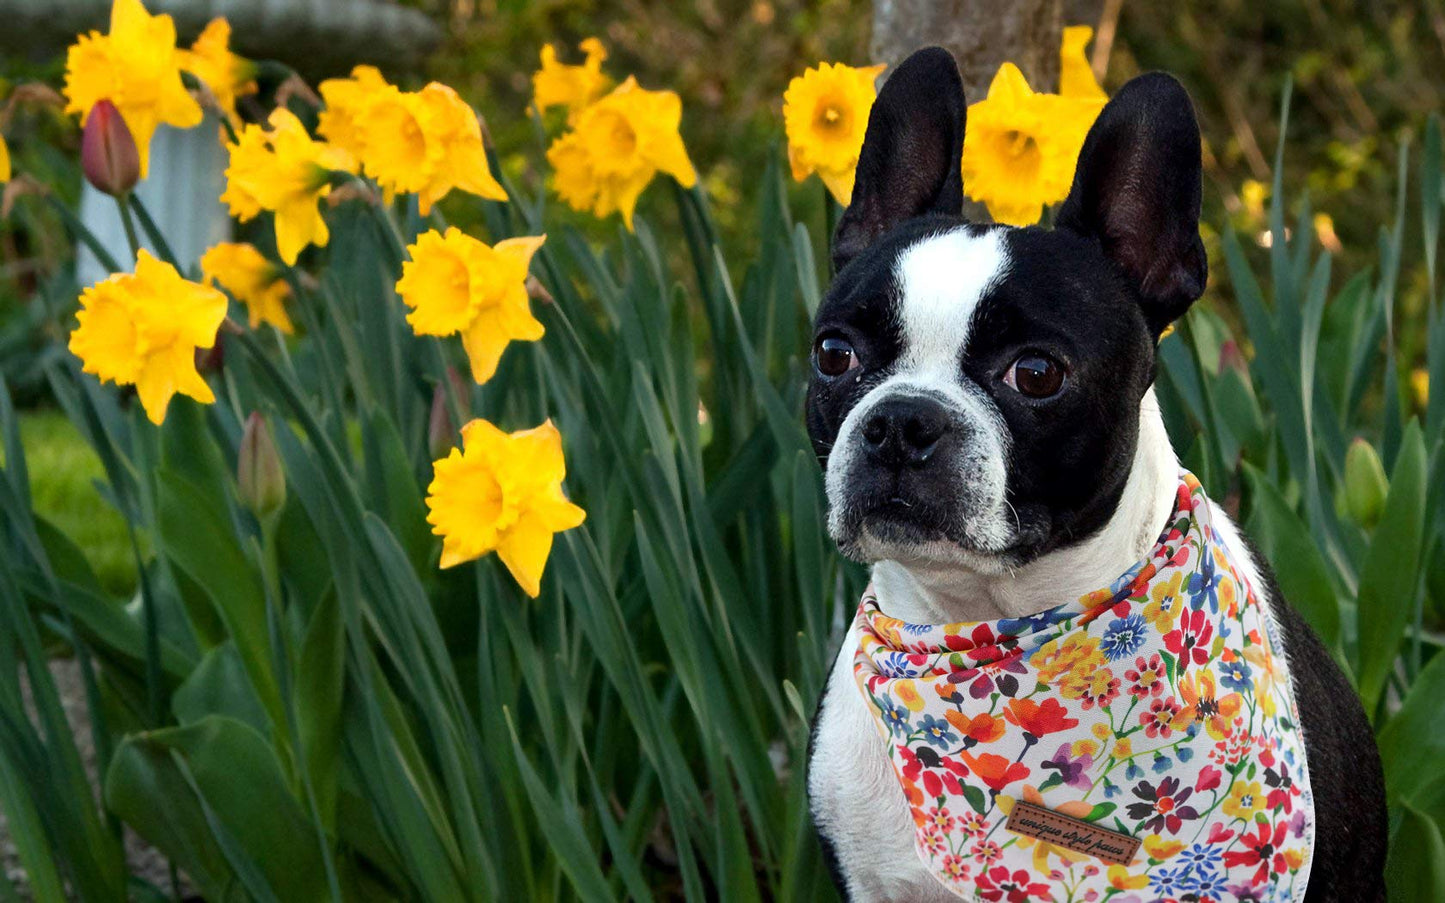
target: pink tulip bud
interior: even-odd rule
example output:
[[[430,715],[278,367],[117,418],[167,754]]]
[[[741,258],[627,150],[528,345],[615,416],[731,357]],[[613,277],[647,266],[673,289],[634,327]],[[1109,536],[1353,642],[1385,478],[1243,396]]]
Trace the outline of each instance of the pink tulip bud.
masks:
[[[262,521],[282,508],[286,498],[286,480],[281,460],[268,426],[259,412],[252,412],[245,423],[238,458],[238,495],[245,506]]]
[[[100,100],[91,109],[84,123],[81,155],[82,169],[88,181],[99,190],[115,197],[121,197],[130,191],[139,179],[140,168],[138,151],[132,135],[121,114],[110,100]]]

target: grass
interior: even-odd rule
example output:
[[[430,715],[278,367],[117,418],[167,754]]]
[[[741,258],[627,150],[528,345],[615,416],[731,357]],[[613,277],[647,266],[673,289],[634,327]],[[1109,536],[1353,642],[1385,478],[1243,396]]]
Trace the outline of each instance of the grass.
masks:
[[[99,457],[61,412],[52,409],[26,412],[21,418],[20,431],[28,465],[34,511],[49,521],[81,548],[105,588],[116,595],[129,598],[136,586],[136,572],[123,518],[97,491],[95,483],[106,478]]]

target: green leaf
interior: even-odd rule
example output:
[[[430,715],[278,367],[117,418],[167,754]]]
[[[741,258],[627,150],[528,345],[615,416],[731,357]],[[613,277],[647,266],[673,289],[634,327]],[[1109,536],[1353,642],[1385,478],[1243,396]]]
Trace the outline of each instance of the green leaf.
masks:
[[[164,469],[157,474],[157,542],[168,558],[206,592],[227,627],[257,694],[275,726],[284,725],[278,688],[274,677],[263,593],[254,570],[241,549],[237,537],[207,500],[205,494],[180,475]]]
[[[248,678],[243,664],[233,642],[228,640],[207,652],[200,663],[175,692],[172,699],[172,710],[182,725],[199,721],[212,714],[224,715],[243,722],[264,735],[269,729],[266,713]]]
[[[288,791],[281,767],[268,743],[254,729],[235,719],[213,714],[187,726],[131,735],[119,746],[105,779],[106,805],[155,846],[175,859],[208,897],[232,898],[226,889],[235,873],[221,842],[234,843],[258,869],[278,899],[304,901],[323,899],[326,882],[315,835],[297,800]],[[205,808],[228,835],[217,840]]]
[[[1244,469],[1250,488],[1250,509],[1247,525],[1248,531],[1272,565],[1285,600],[1300,612],[1330,650],[1339,656],[1341,645],[1341,620],[1339,599],[1330,580],[1327,566],[1306,526],[1296,515],[1274,484],[1254,466],[1246,463]]]
[[[523,782],[537,818],[549,828],[543,834],[557,853],[561,867],[571,881],[574,889],[584,901],[609,901],[616,898],[608,891],[608,882],[597,866],[597,854],[581,829],[580,815],[571,804],[560,804],[551,798],[543,782],[520,745],[510,712],[503,711],[511,734],[513,749]]]
[[[1375,713],[1388,673],[1394,664],[1405,627],[1414,616],[1419,580],[1418,566],[1425,520],[1427,452],[1418,423],[1412,420],[1402,437],[1401,448],[1392,473],[1385,509],[1372,540],[1362,569],[1358,594],[1358,612],[1360,693],[1367,712]]]
[[[1403,807],[1400,824],[1390,842],[1386,871],[1388,898],[1393,901],[1434,901],[1445,900],[1445,841],[1436,822],[1407,805]]]
[[[1440,775],[1440,763],[1445,760],[1445,719],[1440,716],[1441,699],[1445,699],[1445,654],[1437,654],[1420,672],[1398,710],[1379,731],[1377,741],[1384,767],[1387,791],[1391,800],[1409,800]]]
[[[982,790],[972,784],[964,785],[964,794],[966,799],[972,808],[979,814],[984,814],[987,810],[987,803]]]
[[[1110,802],[1105,802],[1094,805],[1093,809],[1085,816],[1085,820],[1092,822],[1101,820],[1114,812],[1117,808],[1117,804]]]
[[[295,690],[301,744],[323,824],[329,830],[333,830],[341,749],[345,654],[345,633],[338,602],[334,593],[329,593],[318,603],[302,640]]]

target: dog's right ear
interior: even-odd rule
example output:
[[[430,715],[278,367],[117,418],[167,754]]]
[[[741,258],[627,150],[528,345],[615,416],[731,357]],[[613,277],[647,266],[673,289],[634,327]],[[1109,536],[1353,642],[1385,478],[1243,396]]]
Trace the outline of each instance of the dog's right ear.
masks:
[[[882,235],[901,222],[926,213],[960,214],[963,205],[961,159],[967,110],[961,77],[952,55],[941,47],[929,47],[913,53],[888,77],[872,107],[857,168],[851,202],[840,219],[833,240],[833,259],[836,270],[841,268]]]

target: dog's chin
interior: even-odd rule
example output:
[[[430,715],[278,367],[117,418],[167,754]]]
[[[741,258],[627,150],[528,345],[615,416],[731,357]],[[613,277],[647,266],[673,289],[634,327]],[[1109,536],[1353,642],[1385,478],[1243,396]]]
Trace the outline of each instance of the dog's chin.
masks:
[[[968,528],[966,519],[961,525],[955,519],[945,520],[927,506],[891,498],[864,509],[853,508],[849,516],[830,518],[830,532],[842,555],[860,563],[869,565],[888,559],[909,565],[964,568],[978,573],[995,574],[1007,572],[1015,562],[1006,542],[1000,543],[998,536],[978,537]]]

